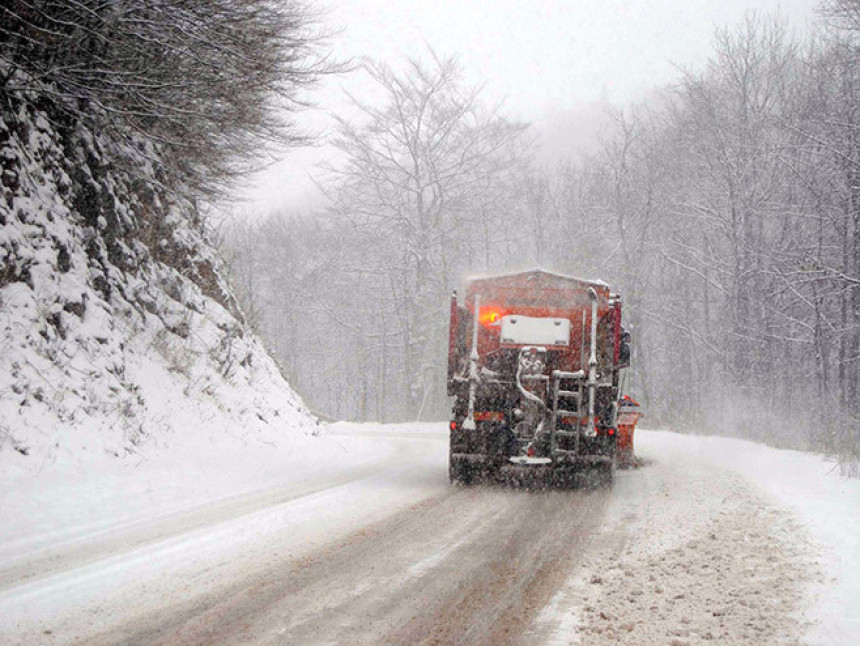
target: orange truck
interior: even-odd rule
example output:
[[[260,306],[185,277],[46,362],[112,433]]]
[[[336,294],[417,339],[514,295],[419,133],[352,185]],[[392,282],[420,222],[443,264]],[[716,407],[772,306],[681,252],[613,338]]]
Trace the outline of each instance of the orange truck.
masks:
[[[617,463],[633,464],[633,432],[639,415],[638,404],[620,394],[621,371],[630,364],[629,334],[622,328],[622,299],[603,282],[585,280],[541,270],[468,279],[461,301],[455,293],[451,300],[448,363],[448,394],[454,398],[450,428],[449,476],[452,482],[468,483],[480,478],[573,485],[581,477],[611,483]]]

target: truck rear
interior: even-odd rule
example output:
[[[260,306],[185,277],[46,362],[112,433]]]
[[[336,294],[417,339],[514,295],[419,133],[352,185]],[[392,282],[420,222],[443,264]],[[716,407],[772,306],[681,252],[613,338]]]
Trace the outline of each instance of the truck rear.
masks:
[[[616,464],[618,431],[617,418],[621,371],[629,364],[628,336],[621,325],[621,298],[604,283],[537,270],[473,279],[466,282],[463,298],[452,297],[448,365],[448,394],[454,398],[450,429],[449,475],[453,482],[469,483],[478,478],[565,485],[585,476],[611,482]]]

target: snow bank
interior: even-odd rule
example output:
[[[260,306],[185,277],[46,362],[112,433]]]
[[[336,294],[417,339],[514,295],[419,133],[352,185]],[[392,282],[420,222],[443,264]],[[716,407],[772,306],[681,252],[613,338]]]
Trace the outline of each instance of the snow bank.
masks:
[[[0,497],[0,515],[5,521],[0,543],[0,641],[5,644],[73,643],[93,641],[97,632],[152,612],[168,613],[192,600],[247,580],[248,575],[301,557],[437,492],[446,482],[443,424],[390,427],[339,423],[322,427],[318,436],[294,434],[274,447],[250,437],[187,435],[179,452],[157,454],[133,466],[104,456],[100,470],[64,462],[50,472],[23,482],[0,474],[0,490],[15,493]]]
[[[219,270],[219,264],[194,205],[164,188],[156,149],[132,137],[120,144],[65,116],[45,99],[9,97],[0,114],[0,472],[11,478],[64,472],[70,462],[107,470],[112,459],[130,466],[159,455],[187,455],[207,438],[231,437],[239,443],[290,443],[291,435],[314,432],[315,423],[255,336],[249,331]]]
[[[286,434],[275,444],[265,440],[255,433],[227,433],[203,430],[198,426],[174,439],[170,451],[151,452],[135,461],[118,460],[107,454],[97,452],[88,459],[58,459],[52,467],[41,472],[0,473],[0,514],[5,522],[0,540],[0,570],[45,549],[56,550],[79,543],[86,545],[100,536],[150,525],[167,516],[187,513],[193,508],[239,498],[285,486],[300,488],[303,483],[321,478],[334,481],[363,465],[388,458],[393,448],[384,443],[367,438],[333,437],[324,429],[319,435]],[[246,501],[244,513],[252,511],[253,505]]]
[[[733,644],[792,643],[852,646],[860,641],[860,527],[856,513],[860,507],[860,481],[841,479],[831,465],[814,455],[775,449],[736,439],[693,436],[656,431],[637,431],[637,454],[644,464],[638,470],[619,471],[605,519],[577,570],[538,617],[530,632],[550,644],[675,644],[729,643]]]
[[[733,470],[757,486],[773,500],[790,510],[816,544],[820,554],[819,561],[824,577],[813,583],[811,593],[814,598],[809,616],[813,623],[809,635],[810,643],[848,646],[860,642],[860,480],[840,477],[836,463],[809,453],[775,449],[746,441],[714,437],[692,437],[665,433],[647,432],[642,434],[643,444],[672,442],[692,458]]]

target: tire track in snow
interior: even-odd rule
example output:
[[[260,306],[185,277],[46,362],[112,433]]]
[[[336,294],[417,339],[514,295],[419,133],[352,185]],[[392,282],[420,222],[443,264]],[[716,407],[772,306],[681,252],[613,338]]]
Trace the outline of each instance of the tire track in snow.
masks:
[[[296,562],[273,563],[267,571],[223,592],[187,605],[171,615],[151,616],[127,628],[102,635],[95,643],[178,644],[234,643],[326,644],[510,643],[555,592],[579,553],[578,544],[596,528],[609,495],[608,490],[532,493],[496,488],[477,487],[466,489],[452,488]]]
[[[18,555],[0,564],[0,594],[26,584],[33,583],[60,573],[77,569],[189,533],[204,527],[213,526],[253,514],[264,509],[275,507],[365,478],[379,472],[396,459],[391,457],[380,462],[345,471],[333,477],[329,476],[323,481],[310,481],[236,495],[193,507],[142,518],[79,535],[62,543]]]

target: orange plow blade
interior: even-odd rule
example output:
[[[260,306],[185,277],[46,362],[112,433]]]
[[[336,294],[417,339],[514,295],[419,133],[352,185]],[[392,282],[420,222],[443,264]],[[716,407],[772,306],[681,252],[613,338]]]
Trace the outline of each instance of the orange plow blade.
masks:
[[[616,446],[618,467],[629,468],[637,466],[634,451],[634,433],[636,424],[642,416],[638,402],[625,395],[619,403],[617,419],[618,433]]]

